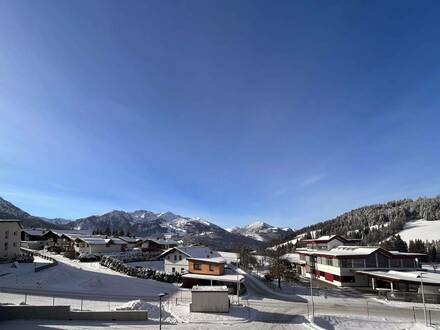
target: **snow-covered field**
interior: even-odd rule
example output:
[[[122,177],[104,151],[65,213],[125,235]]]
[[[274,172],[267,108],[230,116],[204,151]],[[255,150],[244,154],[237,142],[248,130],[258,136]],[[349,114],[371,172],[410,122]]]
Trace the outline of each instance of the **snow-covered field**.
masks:
[[[167,292],[171,294],[177,291],[178,287],[173,284],[131,277],[111,270],[102,266],[98,262],[88,263],[81,263],[76,260],[71,260],[58,255],[52,255],[58,260],[58,265],[40,272],[34,273],[32,264],[18,264],[18,268],[12,268],[10,264],[2,265],[0,272],[7,272],[8,274],[0,277],[0,289],[15,289],[32,293],[45,292],[51,294],[72,294],[88,296],[121,297],[129,298],[154,297],[163,292]]]
[[[440,240],[440,220],[429,221],[421,219],[416,221],[407,223],[404,228],[399,234],[404,241],[408,242],[411,240],[420,239],[424,241],[427,240],[429,241],[434,240]]]

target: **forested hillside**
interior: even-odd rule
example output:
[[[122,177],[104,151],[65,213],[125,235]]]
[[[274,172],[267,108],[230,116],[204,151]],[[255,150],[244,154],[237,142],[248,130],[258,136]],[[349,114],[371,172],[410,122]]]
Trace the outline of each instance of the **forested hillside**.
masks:
[[[377,204],[359,208],[345,213],[333,219],[317,223],[303,228],[294,232],[287,238],[282,241],[272,241],[270,245],[273,245],[288,241],[300,234],[306,233],[307,236],[317,230],[320,235],[338,234],[354,238],[362,238],[362,245],[376,244],[386,239],[402,230],[406,222],[419,219],[434,220],[440,220],[440,195],[433,198],[419,198],[415,200],[408,199],[393,201],[383,204]]]

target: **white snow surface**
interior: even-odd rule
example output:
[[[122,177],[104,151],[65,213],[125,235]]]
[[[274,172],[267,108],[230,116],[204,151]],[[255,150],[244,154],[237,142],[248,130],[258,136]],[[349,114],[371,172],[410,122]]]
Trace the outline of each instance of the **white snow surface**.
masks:
[[[423,241],[440,240],[440,220],[435,220],[429,221],[422,219],[415,221],[407,223],[404,228],[399,234],[402,239],[407,242],[411,240],[420,239]]]
[[[58,261],[58,265],[40,272],[34,273],[34,264],[19,264],[19,269],[12,268],[6,264],[0,268],[0,273],[9,273],[7,275],[0,277],[0,288],[16,288],[33,292],[43,292],[52,291],[60,293],[72,293],[89,295],[137,297],[154,296],[162,292],[174,293],[177,289],[176,285],[157,281],[131,277],[111,270],[101,265],[97,262],[87,263],[81,263],[76,260],[71,260],[59,255],[51,255]]]

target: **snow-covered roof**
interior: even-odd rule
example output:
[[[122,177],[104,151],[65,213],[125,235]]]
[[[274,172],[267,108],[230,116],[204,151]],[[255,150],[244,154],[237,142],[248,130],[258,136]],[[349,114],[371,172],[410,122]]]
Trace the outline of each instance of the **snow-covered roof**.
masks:
[[[136,243],[142,241],[142,239],[138,237],[131,237],[123,236],[119,236],[118,238],[128,243]]]
[[[123,245],[127,244],[127,242],[119,238],[116,238],[112,237],[109,239],[107,240],[113,244]]]
[[[102,245],[111,244],[124,245],[127,243],[126,242],[118,238],[109,237],[101,236],[77,236],[76,239],[84,242],[90,245]]]
[[[374,246],[375,247],[369,246],[348,246],[342,245],[329,250],[305,249],[297,249],[297,253],[306,254],[325,255],[338,257],[339,256],[364,256],[369,255],[379,250],[387,254],[398,256],[416,257],[423,256],[423,254],[415,253],[406,253],[394,251],[388,251],[380,247]]]
[[[224,282],[230,282],[235,283],[238,281],[242,282],[244,280],[244,276],[242,275],[237,274],[217,275],[212,275],[198,274],[189,273],[182,275],[183,278],[202,279],[208,280],[212,280]]]
[[[43,235],[45,231],[41,229],[26,229],[26,228],[21,231],[24,232],[29,235],[37,236],[41,236]]]
[[[202,246],[189,246],[187,247],[174,247],[169,249],[162,253],[159,257],[162,257],[175,250],[177,250],[184,254],[188,257],[193,258],[206,258],[208,259],[220,257],[222,256],[216,251],[210,249],[210,248]]]
[[[92,231],[90,230],[61,230],[55,229],[57,230],[51,229],[44,234],[51,232],[55,234],[60,237],[61,236],[63,235],[75,237],[80,236],[90,236],[92,235]]]
[[[215,257],[213,258],[187,258],[188,260],[192,260],[204,262],[217,263],[222,263],[220,264],[226,263],[226,260],[222,257]]]
[[[228,292],[228,290],[227,286],[193,286],[192,289],[193,293],[194,291],[201,292]]]
[[[289,261],[291,263],[298,263],[303,262],[300,259],[300,255],[297,253],[287,253],[282,256],[281,255],[281,259],[283,259]]]
[[[157,240],[152,240],[161,245],[177,245],[178,243],[176,241],[172,240],[159,239]]]
[[[420,283],[420,274],[422,273],[423,279],[423,283],[430,284],[435,284],[440,285],[440,273],[425,272],[415,271],[400,271],[390,270],[388,271],[356,271],[359,273],[390,279],[398,280],[402,281],[415,282]]]

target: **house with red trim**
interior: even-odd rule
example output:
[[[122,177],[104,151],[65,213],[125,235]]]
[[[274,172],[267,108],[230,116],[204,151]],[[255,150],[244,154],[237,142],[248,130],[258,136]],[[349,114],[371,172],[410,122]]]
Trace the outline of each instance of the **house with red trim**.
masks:
[[[357,246],[347,245],[339,245],[328,250],[307,248],[296,250],[299,256],[298,267],[302,276],[309,277],[312,273],[314,278],[336,286],[371,286],[368,276],[359,271],[374,270],[388,270],[413,271],[420,268],[420,258],[424,255],[417,253],[406,253],[394,251],[388,251],[380,247]],[[342,240],[338,238],[334,239],[325,239],[313,244],[327,244],[332,241],[338,243]],[[331,244],[327,246],[331,247]]]

